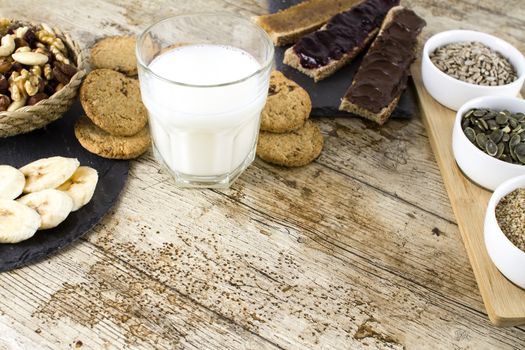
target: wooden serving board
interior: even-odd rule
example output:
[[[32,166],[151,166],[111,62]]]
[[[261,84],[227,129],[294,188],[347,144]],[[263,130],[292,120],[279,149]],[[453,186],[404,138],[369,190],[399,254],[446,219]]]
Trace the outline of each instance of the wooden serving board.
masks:
[[[465,177],[455,162],[452,150],[452,131],[456,113],[440,104],[429,95],[424,87],[421,77],[421,62],[417,61],[412,67],[412,73],[418,96],[423,119],[429,136],[432,148],[441,172],[468,256],[490,320],[497,326],[511,326],[525,324],[525,290],[518,287],[505,278],[497,269],[490,259],[485,247],[484,238],[484,218],[486,209],[491,193],[475,184]]]

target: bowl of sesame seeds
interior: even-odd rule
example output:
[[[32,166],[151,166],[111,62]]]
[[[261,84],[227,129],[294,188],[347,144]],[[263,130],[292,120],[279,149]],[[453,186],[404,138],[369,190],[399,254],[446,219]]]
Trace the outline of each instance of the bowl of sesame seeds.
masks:
[[[494,192],[489,202],[486,213],[484,227],[484,235],[486,248],[491,259],[501,273],[512,282],[522,288],[525,288],[525,176],[520,176],[511,179],[501,184]]]
[[[434,99],[450,109],[457,110],[465,103],[473,98],[492,95],[513,97],[517,96],[525,80],[525,59],[521,52],[507,42],[494,36],[480,32],[468,30],[451,30],[436,34],[427,40],[423,48],[422,61],[422,78],[425,88]]]

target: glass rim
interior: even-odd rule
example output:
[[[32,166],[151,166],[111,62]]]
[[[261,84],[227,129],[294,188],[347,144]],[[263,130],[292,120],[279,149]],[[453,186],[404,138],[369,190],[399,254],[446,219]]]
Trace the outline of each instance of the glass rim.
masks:
[[[137,40],[135,48],[135,53],[137,60],[137,64],[155,77],[165,82],[185,87],[202,88],[206,88],[223,87],[237,84],[248,80],[255,76],[260,74],[267,69],[273,64],[275,49],[273,42],[267,33],[257,24],[241,16],[227,12],[222,12],[218,11],[214,12],[210,11],[206,12],[194,12],[165,17],[151,24],[139,34]],[[191,84],[169,79],[158,74],[151,70],[145,63],[143,59],[141,45],[144,41],[145,37],[152,29],[154,27],[162,23],[176,18],[191,17],[195,17],[196,16],[203,16],[228,17],[232,19],[239,19],[254,27],[260,32],[270,48],[270,55],[256,71],[242,78],[232,81],[216,84]]]

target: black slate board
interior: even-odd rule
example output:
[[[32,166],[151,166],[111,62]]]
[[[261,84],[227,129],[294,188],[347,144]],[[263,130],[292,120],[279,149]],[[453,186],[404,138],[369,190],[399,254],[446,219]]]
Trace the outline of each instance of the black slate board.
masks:
[[[28,264],[46,257],[69,244],[83,235],[102,219],[115,202],[125,183],[129,168],[129,161],[121,161],[105,159],[90,153],[83,149],[75,137],[73,129],[75,119],[83,113],[80,103],[77,101],[63,117],[44,128],[27,134],[6,138],[0,138],[0,164],[6,164],[19,167],[38,159],[51,156],[61,156],[78,158],[81,164],[95,168],[99,174],[99,180],[93,198],[87,205],[75,212],[70,214],[67,219],[56,228],[37,232],[31,239],[15,244],[0,244],[0,271],[5,271]]]
[[[341,99],[351,84],[354,75],[357,70],[364,55],[364,52],[355,59],[349,64],[341,69],[331,76],[321,81],[316,83],[309,77],[303,74],[291,67],[282,63],[283,61],[284,52],[288,47],[275,47],[275,59],[276,69],[280,71],[286,76],[296,82],[308,92],[312,101],[312,116],[350,117],[354,114],[338,110]],[[391,115],[392,118],[399,118],[408,119],[417,114],[418,108],[415,92],[415,86],[410,78],[408,87],[401,97],[398,105]],[[278,11],[301,2],[303,0],[269,0],[269,12],[274,13]]]

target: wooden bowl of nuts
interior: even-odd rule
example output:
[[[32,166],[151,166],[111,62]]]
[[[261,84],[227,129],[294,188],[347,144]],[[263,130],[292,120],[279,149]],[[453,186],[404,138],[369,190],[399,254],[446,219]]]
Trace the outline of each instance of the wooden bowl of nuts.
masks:
[[[38,24],[9,19],[0,19],[0,137],[6,137],[28,132],[41,128],[58,119],[68,110],[75,99],[83,77],[85,64],[79,45],[68,35],[44,23]]]

